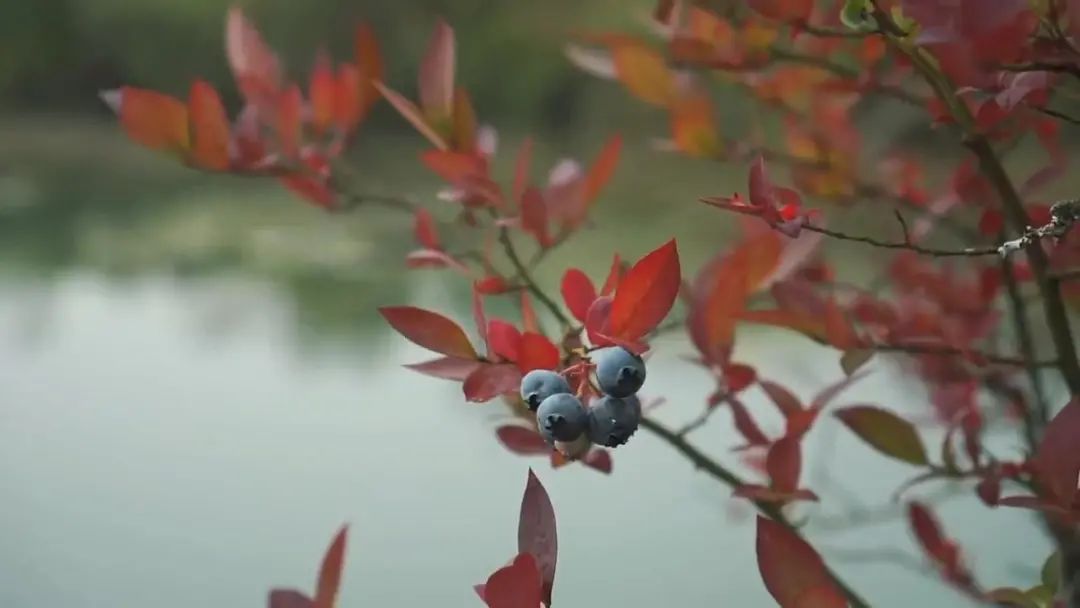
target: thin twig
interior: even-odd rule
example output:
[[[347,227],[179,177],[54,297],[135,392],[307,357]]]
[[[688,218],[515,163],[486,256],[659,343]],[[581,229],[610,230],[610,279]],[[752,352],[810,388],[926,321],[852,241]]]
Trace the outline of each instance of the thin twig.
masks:
[[[866,236],[852,235],[835,230],[807,223],[803,224],[802,228],[809,231],[818,233],[837,239],[864,243],[878,248],[909,250],[924,255],[936,257],[968,257],[995,256],[999,255],[999,247],[985,247],[979,248],[971,247],[960,249],[943,249],[927,247],[912,243],[906,234],[904,241],[885,241]]]
[[[508,229],[503,227],[499,229],[499,240],[516,273],[517,279],[521,281],[528,290],[565,328],[571,326],[571,321],[561,309],[544,291],[535,281],[529,271],[520,258],[509,235]]]
[[[697,468],[733,488],[741,487],[746,483],[735,474],[689,443],[672,430],[650,418],[644,416],[640,426],[667,443],[686,458]],[[868,602],[861,597],[858,592],[847,585],[829,566],[825,565],[826,572],[833,582],[848,600],[851,608],[869,608]],[[801,536],[800,532],[790,521],[776,504],[763,501],[753,501],[756,508],[762,513],[783,526],[794,534]]]

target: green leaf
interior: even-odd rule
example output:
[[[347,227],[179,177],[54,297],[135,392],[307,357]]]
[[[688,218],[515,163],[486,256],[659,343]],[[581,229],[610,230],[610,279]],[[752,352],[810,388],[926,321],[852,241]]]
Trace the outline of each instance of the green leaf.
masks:
[[[872,31],[877,29],[868,0],[847,0],[841,10],[840,17],[841,22],[850,29],[857,31]]]
[[[895,459],[919,466],[924,466],[929,463],[925,447],[912,424],[889,411],[873,406],[853,406],[837,411],[835,415],[851,430],[863,440],[878,451]]]
[[[1058,590],[1060,586],[1061,558],[1060,552],[1054,551],[1046,560],[1041,571],[1041,579],[1043,586],[1054,592]]]
[[[1026,593],[1016,588],[997,588],[987,593],[987,599],[992,601],[995,605],[1019,608],[1039,608],[1039,605],[1029,598]]]

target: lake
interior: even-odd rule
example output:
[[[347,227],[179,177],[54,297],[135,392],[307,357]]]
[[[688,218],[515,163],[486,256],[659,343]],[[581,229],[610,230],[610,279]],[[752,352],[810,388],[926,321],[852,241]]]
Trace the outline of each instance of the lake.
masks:
[[[554,471],[545,459],[515,457],[496,441],[493,430],[509,416],[503,406],[467,404],[458,385],[417,375],[401,366],[427,354],[386,330],[374,307],[410,303],[468,321],[467,293],[447,275],[403,269],[409,221],[376,211],[332,218],[297,203],[271,185],[192,175],[131,147],[96,126],[75,126],[86,148],[51,148],[46,134],[0,152],[0,417],[0,602],[4,608],[261,606],[271,586],[313,587],[318,560],[338,525],[351,524],[342,606],[479,606],[471,587],[515,554],[518,509],[529,466],[546,485],[557,512],[560,553],[554,600],[561,606],[770,606],[754,556],[754,518],[750,508],[655,437],[643,432],[615,452],[612,476],[576,465]],[[804,477],[824,501],[794,510],[827,560],[877,606],[963,606],[966,602],[928,572],[889,495],[913,470],[876,456],[828,418],[811,432],[804,453]],[[692,202],[696,196],[744,188],[741,169],[672,163],[636,147],[598,210],[600,225],[545,262],[539,277],[552,286],[569,264],[599,275],[615,249],[633,258],[675,235],[691,268],[731,237],[731,220]],[[1033,518],[1020,511],[978,507],[970,487],[947,495],[933,483],[905,496],[928,496],[987,586],[1030,585],[1051,548]],[[783,332],[745,330],[740,333],[738,357],[806,398],[842,376],[835,353]],[[658,341],[644,393],[668,400],[653,416],[674,428],[699,414],[711,385],[707,375],[679,359],[692,351],[681,336]],[[378,192],[406,183],[405,193],[432,202],[436,185],[417,167],[390,158],[413,153],[416,142],[386,141],[357,160]],[[875,403],[909,413],[926,412],[924,391],[897,375],[896,359],[871,362],[872,375],[842,395],[838,404]],[[740,467],[731,449],[739,440],[725,411],[690,439],[727,465]],[[756,389],[746,403],[771,431],[780,423]],[[854,509],[872,513],[866,523],[836,524]],[[1003,434],[993,439],[1006,454],[1016,440]],[[596,146],[571,148],[588,158]]]

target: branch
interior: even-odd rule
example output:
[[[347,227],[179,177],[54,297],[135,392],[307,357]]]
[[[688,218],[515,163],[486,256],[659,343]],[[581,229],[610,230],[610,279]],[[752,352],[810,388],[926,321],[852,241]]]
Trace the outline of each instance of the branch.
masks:
[[[1000,254],[1000,247],[993,247],[975,248],[971,247],[960,249],[941,249],[921,246],[914,243],[908,238],[901,242],[880,240],[872,237],[853,235],[811,224],[803,224],[802,228],[809,231],[818,233],[837,239],[864,243],[879,248],[908,250],[924,255],[936,257],[966,257],[995,256]]]
[[[499,229],[499,240],[519,279],[533,296],[565,327],[571,326],[570,320],[561,309],[544,291],[535,281],[528,269],[522,261],[517,252],[509,235],[508,229],[503,227]]]
[[[732,472],[689,443],[672,430],[648,417],[642,417],[641,427],[649,431],[670,445],[698,468],[734,489],[742,486],[745,482]],[[869,608],[868,602],[849,586],[826,564],[825,568],[828,575],[836,586],[849,601],[851,608]],[[801,537],[800,531],[792,524],[776,504],[762,501],[752,501],[760,512],[783,526],[794,534]]]

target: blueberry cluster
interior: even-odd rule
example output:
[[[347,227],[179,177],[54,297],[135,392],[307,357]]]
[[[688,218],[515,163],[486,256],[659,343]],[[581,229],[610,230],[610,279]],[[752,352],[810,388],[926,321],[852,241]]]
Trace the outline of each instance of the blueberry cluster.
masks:
[[[641,416],[641,404],[636,394],[644,382],[646,374],[645,364],[641,357],[621,347],[608,347],[596,350],[590,355],[595,367],[596,383],[604,394],[593,401],[587,409],[572,392],[569,385],[560,374],[547,370],[534,370],[525,375],[521,384],[521,396],[530,409],[536,412],[539,431],[549,444],[573,444],[572,452],[587,451],[588,445],[595,444],[614,448],[627,442],[637,429]]]

